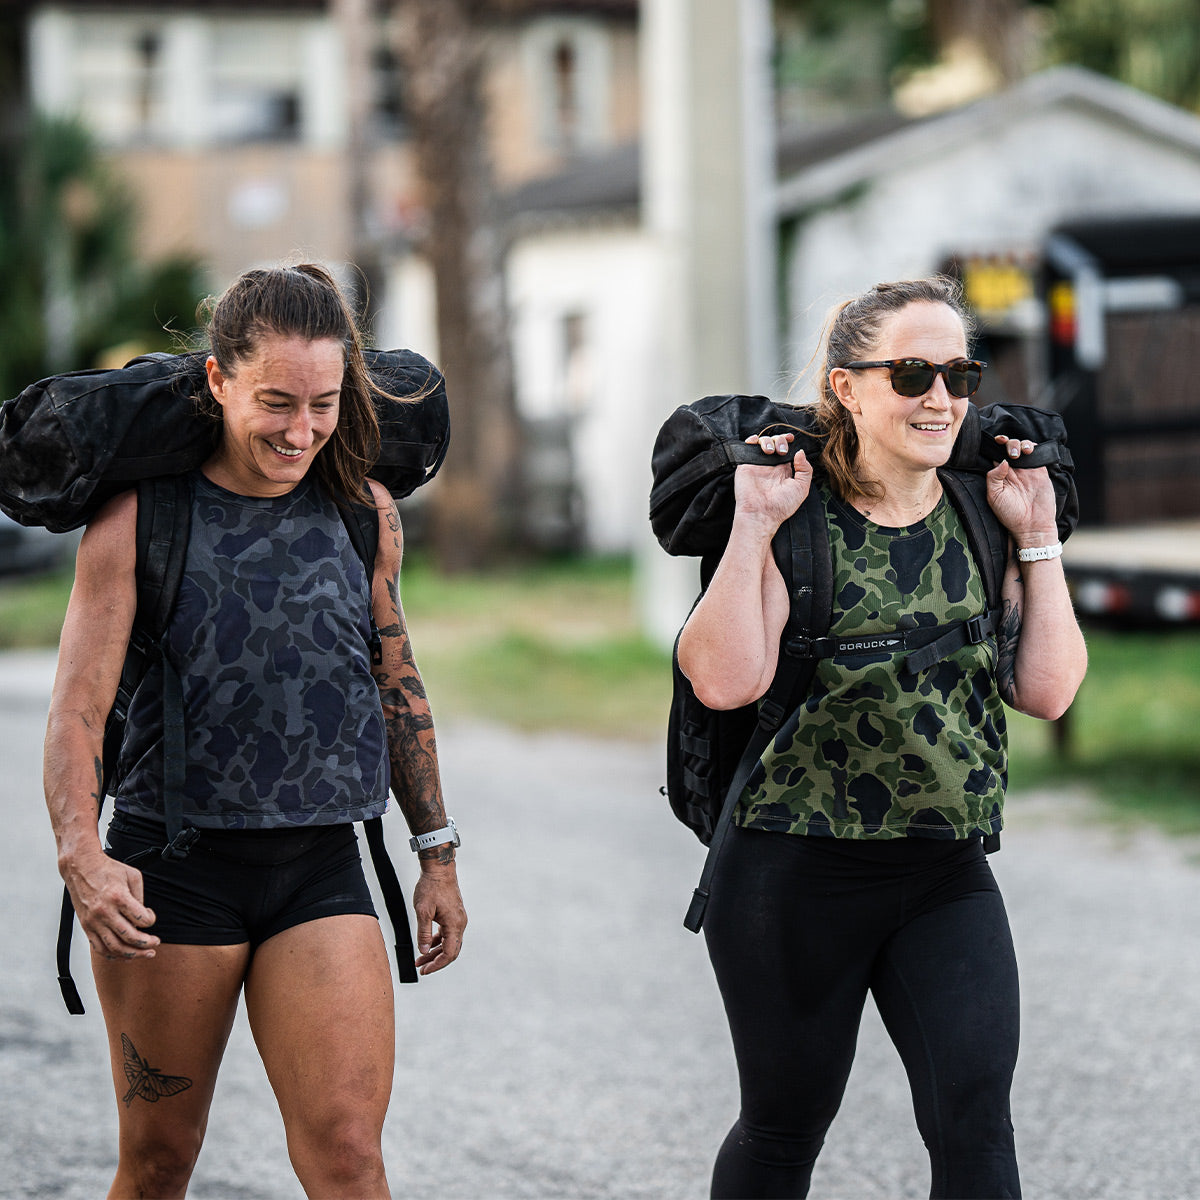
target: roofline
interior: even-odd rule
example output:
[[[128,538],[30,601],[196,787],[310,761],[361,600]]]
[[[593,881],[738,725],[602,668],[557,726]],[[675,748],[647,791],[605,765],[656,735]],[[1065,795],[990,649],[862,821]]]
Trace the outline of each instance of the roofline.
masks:
[[[777,216],[790,216],[831,201],[880,174],[883,168],[878,148],[886,142],[890,161],[907,151],[913,159],[946,149],[947,144],[979,136],[981,129],[1005,127],[1016,116],[1041,106],[1066,102],[1105,112],[1138,132],[1200,154],[1200,119],[1184,110],[1084,68],[1071,65],[1052,68],[1025,79],[1005,91],[948,112],[921,120],[806,168],[777,184],[774,195]]]

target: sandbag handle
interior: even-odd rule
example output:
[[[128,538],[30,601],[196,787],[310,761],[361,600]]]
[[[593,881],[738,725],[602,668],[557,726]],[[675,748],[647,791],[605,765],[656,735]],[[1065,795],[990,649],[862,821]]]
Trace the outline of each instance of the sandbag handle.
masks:
[[[971,459],[971,447],[976,449],[978,457],[993,464],[1005,461],[1018,468],[1027,469],[1060,465],[1071,471],[1074,464],[1070,451],[1060,440],[1048,439],[1036,442],[1034,451],[1014,459],[1007,455],[1003,446],[995,440],[995,436],[984,432],[979,408],[970,403],[965,411],[963,423],[947,466],[954,469],[979,470],[978,462]]]

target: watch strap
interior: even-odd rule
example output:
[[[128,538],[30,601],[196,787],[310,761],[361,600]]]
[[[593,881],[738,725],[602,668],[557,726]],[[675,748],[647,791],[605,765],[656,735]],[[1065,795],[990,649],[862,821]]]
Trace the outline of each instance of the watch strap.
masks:
[[[1049,545],[1019,548],[1017,552],[1018,560],[1022,562],[1032,562],[1052,559],[1060,557],[1063,551],[1062,541],[1057,541]]]
[[[448,817],[446,826],[438,830],[422,833],[411,837],[409,842],[411,849],[415,852],[448,843],[456,847],[461,845],[461,839],[453,818]]]

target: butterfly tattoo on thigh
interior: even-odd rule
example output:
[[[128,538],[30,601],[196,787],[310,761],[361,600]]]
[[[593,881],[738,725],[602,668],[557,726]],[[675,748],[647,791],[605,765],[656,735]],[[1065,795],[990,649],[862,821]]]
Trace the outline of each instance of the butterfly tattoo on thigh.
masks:
[[[128,1108],[134,1098],[139,1097],[154,1104],[162,1097],[173,1096],[190,1088],[193,1082],[190,1078],[179,1075],[167,1075],[152,1066],[139,1055],[128,1036],[122,1032],[121,1038],[124,1055],[124,1071],[130,1086],[122,1099]]]

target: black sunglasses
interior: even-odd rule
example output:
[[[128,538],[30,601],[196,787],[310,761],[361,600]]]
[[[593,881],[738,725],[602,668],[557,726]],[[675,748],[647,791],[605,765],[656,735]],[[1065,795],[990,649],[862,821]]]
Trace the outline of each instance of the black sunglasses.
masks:
[[[939,374],[945,378],[947,388],[952,395],[962,398],[971,396],[978,390],[986,363],[977,360],[959,359],[949,363],[937,364],[918,357],[878,361],[856,361],[843,364],[848,369],[883,368],[889,369],[891,386],[897,394],[907,397],[920,397],[930,390]]]

